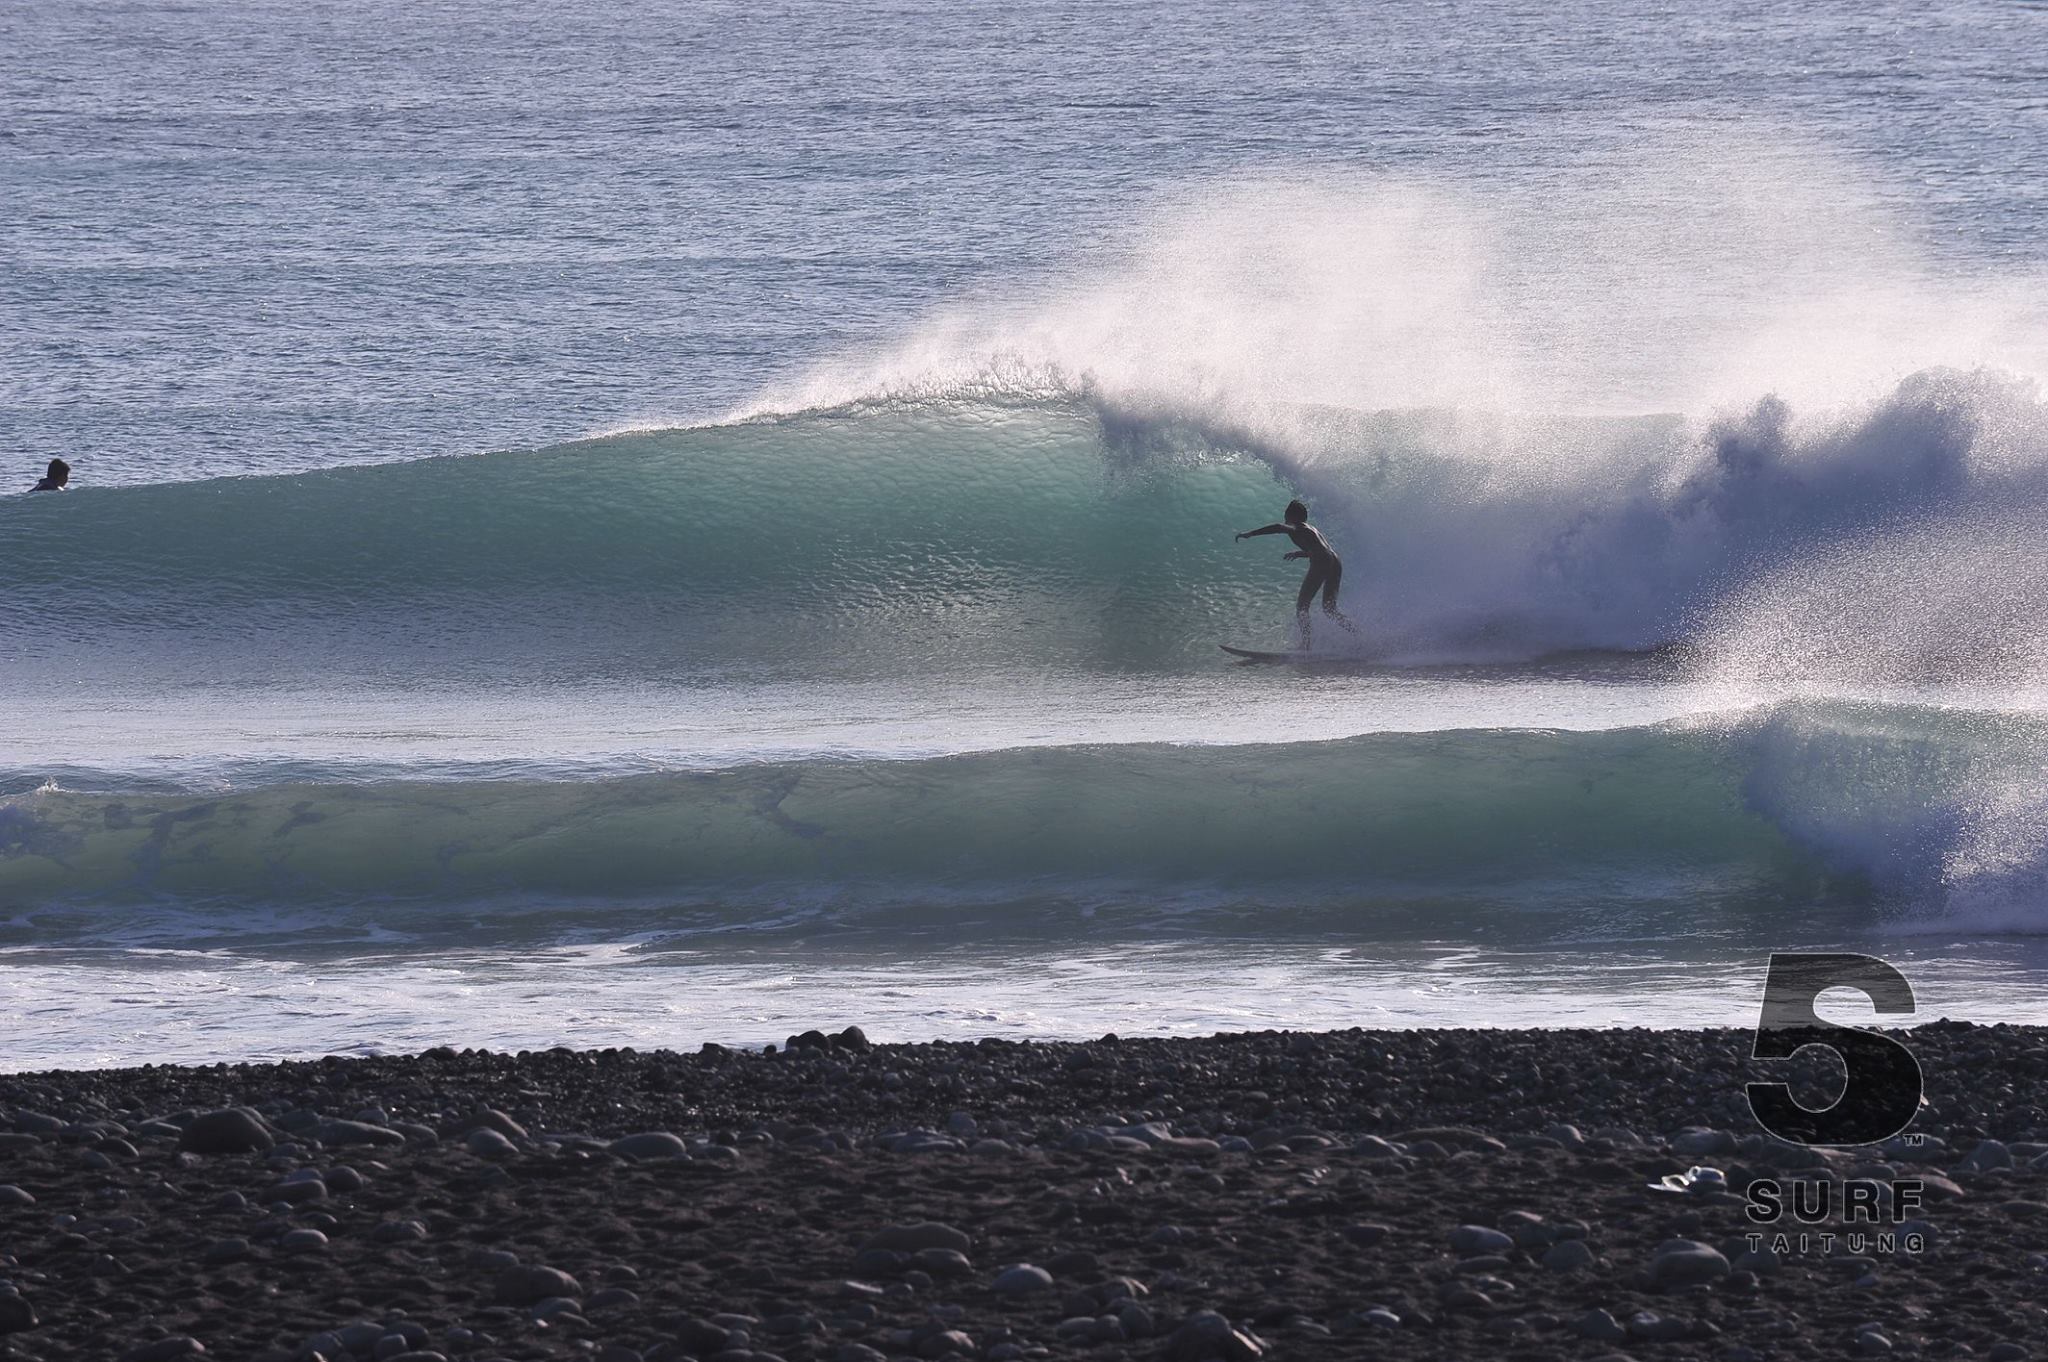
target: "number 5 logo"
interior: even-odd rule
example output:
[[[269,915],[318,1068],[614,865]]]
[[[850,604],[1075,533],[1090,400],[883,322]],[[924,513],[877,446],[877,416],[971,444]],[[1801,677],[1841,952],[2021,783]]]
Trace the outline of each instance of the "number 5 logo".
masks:
[[[1832,987],[1856,988],[1870,998],[1878,1015],[1914,1013],[1915,1003],[1909,982],[1890,963],[1861,954],[1777,953],[1772,954],[1752,1055],[1757,1059],[1786,1060],[1810,1044],[1833,1050],[1847,1069],[1847,1080],[1839,1100],[1824,1109],[1809,1109],[1798,1103],[1785,1082],[1751,1082],[1745,1089],[1753,1115],[1766,1131],[1786,1141],[1806,1145],[1851,1145],[1881,1142],[1901,1132],[1917,1114],[1923,1090],[1923,1075],[1916,1058],[1900,1041],[1884,1033],[1822,1021],[1814,1008],[1821,993]]]

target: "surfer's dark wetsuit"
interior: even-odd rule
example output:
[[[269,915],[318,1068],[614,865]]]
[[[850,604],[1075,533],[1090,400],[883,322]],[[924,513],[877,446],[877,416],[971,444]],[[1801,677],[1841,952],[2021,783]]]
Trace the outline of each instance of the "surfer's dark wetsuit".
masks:
[[[1292,501],[1286,508],[1283,521],[1238,534],[1237,539],[1285,533],[1296,546],[1296,551],[1285,555],[1287,560],[1308,559],[1309,567],[1297,596],[1297,620],[1300,633],[1300,646],[1305,652],[1310,646],[1310,605],[1320,591],[1324,612],[1350,633],[1357,634],[1356,625],[1338,610],[1337,601],[1342,575],[1342,563],[1323,535],[1307,523],[1307,508],[1300,501]]]

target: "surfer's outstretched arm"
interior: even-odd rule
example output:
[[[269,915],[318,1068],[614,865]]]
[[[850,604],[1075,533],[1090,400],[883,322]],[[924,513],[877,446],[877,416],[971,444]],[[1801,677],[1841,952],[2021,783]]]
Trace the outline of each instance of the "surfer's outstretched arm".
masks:
[[[1240,540],[1245,538],[1276,534],[1290,533],[1291,527],[1284,523],[1274,523],[1255,529],[1237,534],[1235,539]]]

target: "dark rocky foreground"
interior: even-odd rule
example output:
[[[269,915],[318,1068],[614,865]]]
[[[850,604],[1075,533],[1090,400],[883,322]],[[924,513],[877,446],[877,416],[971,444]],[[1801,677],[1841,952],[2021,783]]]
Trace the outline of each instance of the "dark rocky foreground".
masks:
[[[1787,1076],[1748,1062],[1749,1033],[1612,1031],[1254,1034],[1181,1041],[871,1046],[854,1032],[767,1053],[455,1053],[273,1065],[0,1075],[0,1358],[65,1359],[591,1359],[1160,1358],[1569,1358],[2048,1357],[2047,1031],[1936,1024],[1905,1033],[1928,1078],[1928,1102],[1910,1137],[1880,1148],[1814,1152],[1763,1136],[1746,1110],[1744,1080]],[[1750,1251],[1743,1189],[1759,1178],[1919,1180],[1925,1208],[1825,1253],[1819,1235],[1845,1226],[1784,1224],[1790,1249]],[[1731,1191],[1654,1192],[1649,1185],[1696,1164],[1723,1169]],[[1809,1104],[1828,1099],[1828,1062],[1802,1065]],[[1883,1247],[1877,1232],[1922,1235],[1921,1253]]]

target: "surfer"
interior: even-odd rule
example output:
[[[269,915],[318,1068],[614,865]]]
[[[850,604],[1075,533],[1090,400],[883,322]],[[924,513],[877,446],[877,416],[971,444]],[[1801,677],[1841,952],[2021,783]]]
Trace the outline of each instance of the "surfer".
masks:
[[[31,491],[58,491],[65,490],[70,476],[70,466],[60,458],[54,458],[49,461],[44,477],[33,487]]]
[[[1297,548],[1285,556],[1285,560],[1308,560],[1309,566],[1297,597],[1297,614],[1301,650],[1310,649],[1310,605],[1320,590],[1324,612],[1354,636],[1358,633],[1356,626],[1336,606],[1343,571],[1341,561],[1321,532],[1308,524],[1306,505],[1298,499],[1289,502],[1283,514],[1283,521],[1238,534],[1235,539],[1285,533]]]

